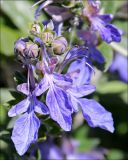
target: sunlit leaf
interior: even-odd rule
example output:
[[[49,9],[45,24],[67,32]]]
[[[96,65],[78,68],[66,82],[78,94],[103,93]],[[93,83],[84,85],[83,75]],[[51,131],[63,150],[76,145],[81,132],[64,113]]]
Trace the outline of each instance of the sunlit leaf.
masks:
[[[112,82],[102,83],[98,84],[97,87],[97,92],[104,94],[110,93],[109,94],[111,93],[114,94],[115,93],[119,93],[123,92],[127,90],[127,85],[125,83],[118,81],[110,81]]]
[[[14,99],[12,95],[10,94],[9,89],[3,88],[1,88],[0,91],[0,103],[2,104],[6,103],[11,100]]]
[[[31,21],[33,21],[33,15],[31,7],[32,5],[31,1],[16,1],[10,0],[8,1],[2,1],[1,9],[6,13],[4,14],[7,14],[16,26],[23,31],[27,31],[28,23]]]
[[[6,0],[2,0],[1,7],[1,8],[4,12],[12,21],[18,28],[24,32],[27,32],[28,30],[28,25],[29,23],[34,21],[34,13],[36,9],[36,7],[32,8],[32,4],[33,5],[32,1],[23,0],[19,1],[15,0],[16,1],[11,0],[7,1]],[[40,16],[42,22],[45,18],[45,15],[41,16],[43,15]]]
[[[8,56],[10,56],[14,54],[14,42],[20,37],[22,33],[20,31],[14,30],[4,25],[1,25],[1,32],[0,36],[1,42],[0,52],[5,55]]]
[[[103,43],[98,47],[100,51],[104,57],[105,58],[105,62],[104,71],[107,71],[112,62],[113,58],[113,51],[111,47],[112,46],[107,45],[109,44]]]

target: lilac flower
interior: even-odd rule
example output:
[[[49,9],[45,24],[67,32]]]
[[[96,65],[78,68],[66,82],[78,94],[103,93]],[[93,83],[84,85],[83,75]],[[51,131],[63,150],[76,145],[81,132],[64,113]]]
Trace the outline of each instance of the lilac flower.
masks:
[[[128,57],[126,57],[120,54],[116,53],[115,58],[114,58],[111,66],[110,67],[110,72],[116,72],[117,70],[120,79],[125,82],[128,83]],[[122,67],[123,65],[123,69]]]
[[[62,128],[66,131],[70,131],[71,130],[72,118],[71,119],[72,108],[68,97],[66,93],[63,89],[62,86],[69,86],[72,82],[72,80],[66,76],[65,75],[57,74],[58,73],[49,74],[45,73],[44,77],[41,81],[37,86],[35,90],[36,97],[37,96],[38,96],[45,92],[48,88],[49,89],[46,97],[46,103],[49,109],[51,118],[57,122],[61,127]]]
[[[103,160],[104,158],[105,151],[103,150],[96,150],[88,152],[78,152],[77,149],[79,145],[78,141],[74,140],[75,139],[66,138],[64,137],[61,142],[61,146],[58,147],[53,141],[51,138],[49,138],[44,142],[42,142],[38,143],[38,147],[40,151],[41,155],[41,160],[65,160],[63,159],[72,160]],[[35,156],[35,152],[32,152],[30,156],[30,159]]]
[[[79,141],[78,141],[74,139],[64,137],[62,140],[62,144],[61,147],[64,154],[65,156],[66,154],[66,159],[69,160],[103,160],[104,158],[105,151],[101,150],[103,151],[99,150],[96,150],[88,152],[78,152],[77,150],[79,146]]]
[[[83,58],[83,59],[75,61],[71,63],[68,69],[68,73],[70,73],[71,78],[72,76],[73,84],[78,86],[84,84],[89,84],[91,80],[92,70],[86,63],[86,58]]]
[[[84,118],[85,118],[88,123],[89,126],[92,127],[99,127],[101,128],[109,131],[112,132],[114,131],[113,122],[112,116],[110,112],[106,111],[99,103],[94,100],[89,100],[85,98],[81,98],[95,91],[95,87],[91,85],[86,83],[84,84],[81,83],[77,85],[77,83],[73,85],[66,90],[69,96],[72,103],[73,110],[76,112],[80,109],[79,108],[82,110]],[[79,83],[79,79],[81,79],[81,73],[80,75],[78,74],[76,78]],[[72,71],[70,75],[70,73],[68,73],[72,78]]]
[[[15,123],[11,138],[15,145],[15,147],[19,155],[23,155],[27,150],[29,148],[30,144],[35,142],[37,140],[38,136],[38,130],[40,126],[40,122],[35,113],[34,112],[45,115],[49,113],[48,109],[42,102],[38,101],[34,93],[33,88],[31,91],[31,85],[30,87],[29,83],[24,83],[17,86],[17,90],[21,92],[26,95],[27,95],[27,98],[23,100],[14,106],[9,110],[8,115],[11,117],[23,114]]]
[[[35,12],[35,19],[37,19],[40,14],[41,10],[44,9],[46,13],[50,15],[53,19],[54,20],[57,22],[61,22],[66,20],[71,17],[72,17],[72,15],[70,11],[69,10],[69,9],[57,6],[51,5],[49,4],[52,4],[57,1],[51,0],[45,0],[47,1],[43,2],[42,3],[37,9]]]
[[[98,63],[102,63],[101,64],[105,62],[105,60],[101,53],[96,47],[96,46],[98,42],[97,38],[95,33],[91,31],[83,30],[84,31],[80,30],[82,31],[78,31],[77,34],[80,38],[81,39],[85,41],[85,45],[88,49],[89,54],[90,58],[98,62]]]
[[[94,5],[94,3],[90,3],[90,0],[89,3],[88,2],[83,10],[83,15],[87,17],[89,20],[91,24],[91,30],[94,31],[98,31],[102,39],[103,40],[108,43],[113,42],[111,41],[119,42],[121,41],[121,37],[122,31],[118,29],[118,28],[111,24],[110,23],[113,17],[111,14],[107,14],[101,15],[99,13],[99,5]]]

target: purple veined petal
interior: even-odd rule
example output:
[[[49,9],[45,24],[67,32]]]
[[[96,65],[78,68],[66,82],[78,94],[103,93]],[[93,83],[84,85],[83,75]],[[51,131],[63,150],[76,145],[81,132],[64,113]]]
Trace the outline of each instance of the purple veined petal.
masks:
[[[92,29],[90,30],[97,31],[100,33],[102,39],[108,43],[109,42],[110,43],[112,41],[111,34],[110,30],[105,27],[106,23],[101,19],[97,17],[95,17],[91,19],[92,23],[91,28]]]
[[[29,95],[29,91],[28,84],[26,83],[25,83],[18,85],[17,88],[18,91],[24,93],[25,95]]]
[[[35,112],[39,113],[44,115],[49,114],[49,111],[47,106],[43,103],[39,101],[35,98],[35,104],[34,108]]]
[[[48,0],[44,2],[36,9],[34,17],[35,17],[36,20],[39,15],[40,17],[40,13],[42,9],[43,9],[50,4],[53,3],[53,0]]]
[[[11,138],[15,145],[16,151],[17,149],[18,154],[22,156],[28,149],[31,143],[33,143],[37,140],[38,134],[38,130],[40,125],[40,121],[39,120],[34,113],[35,112],[33,112],[28,113],[30,114],[26,113],[17,120],[14,126],[13,133],[12,131],[12,136]]]
[[[69,75],[71,71],[72,72],[76,70],[79,71],[79,75],[78,73],[77,76],[73,78],[73,84],[78,86],[81,85],[90,83],[92,75],[92,69],[88,66],[86,65],[86,61],[84,57],[82,60],[79,60],[75,61],[72,63],[71,64],[69,67],[68,71]]]
[[[111,41],[119,42],[121,41],[121,37],[122,33],[121,30],[117,28],[113,25],[105,23],[103,20],[98,17],[94,17],[90,20],[92,21],[91,29],[95,31],[99,31],[100,34],[102,39],[106,42],[109,43],[113,42]]]
[[[78,112],[79,110],[79,103],[76,97],[75,98],[72,94],[68,93],[68,90],[67,93],[70,99],[71,104],[70,102],[70,104],[72,108],[72,114],[74,112]]]
[[[89,126],[92,127],[99,127],[106,130],[112,132],[113,134],[114,130],[113,121],[112,114],[104,109],[99,103],[94,100],[90,100],[83,98],[85,99],[80,99],[79,102],[81,106],[84,118],[85,118],[88,123]]]
[[[87,57],[88,58],[89,57],[89,53],[86,47],[85,46],[81,46],[79,47],[74,47],[69,51],[67,57],[66,55],[66,59],[70,60],[71,61],[75,59],[75,60],[79,58]]]
[[[93,45],[89,45],[89,51],[91,55],[91,58],[99,63],[102,63],[100,64],[105,63],[105,59],[102,55],[100,51]]]
[[[26,112],[30,104],[30,102],[29,98],[27,98],[23,100],[14,106],[9,110],[8,115],[10,117],[16,116],[25,112]]]
[[[61,36],[61,33],[63,24],[64,23],[60,22],[53,21],[54,25],[54,29],[53,32],[54,30],[57,36]]]
[[[83,85],[81,86],[74,86],[68,89],[67,92],[73,96],[79,98],[90,94],[94,92],[96,88],[95,86],[91,85]]]
[[[44,77],[39,83],[36,87],[34,91],[34,92],[36,96],[39,96],[46,91],[49,87],[49,83],[46,77],[44,75]]]
[[[51,89],[50,88],[47,94],[46,101],[46,103],[49,109],[51,118],[57,122],[61,127],[62,128],[66,131],[70,131],[71,129],[72,120],[71,116],[72,110],[71,106],[69,102],[68,96],[67,95],[64,91],[57,87],[55,87]]]
[[[72,17],[72,16],[71,12],[67,9],[62,7],[50,5],[46,7],[44,8],[46,9],[44,9],[48,15],[50,15],[53,19],[53,20],[57,22],[61,22],[66,20],[71,17]]]
[[[96,9],[99,10],[101,3],[99,0],[88,0],[89,5],[90,5]]]
[[[121,36],[123,32],[115,26],[110,24],[106,25],[105,27],[110,31],[111,35],[111,41],[109,41],[107,42],[109,43],[113,41],[118,42],[122,41],[121,40]]]
[[[72,84],[72,80],[69,76],[56,73],[53,73],[53,77],[54,79],[53,80],[55,84],[56,82],[56,85],[60,86],[64,86],[71,85]]]
[[[110,23],[112,20],[114,16],[111,14],[105,14],[103,15],[102,15],[97,16],[101,19],[106,23]]]

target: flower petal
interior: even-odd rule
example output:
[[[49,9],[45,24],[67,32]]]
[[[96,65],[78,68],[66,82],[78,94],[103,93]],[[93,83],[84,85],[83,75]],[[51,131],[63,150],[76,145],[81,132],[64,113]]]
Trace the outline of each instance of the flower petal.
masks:
[[[102,39],[106,42],[109,43],[113,42],[111,41],[120,42],[121,40],[121,34],[122,34],[121,30],[120,30],[113,25],[109,24],[108,24],[99,17],[94,17],[91,19],[92,23],[92,27],[91,25],[92,30],[97,31],[99,31],[100,34]]]
[[[61,22],[66,20],[72,16],[71,12],[69,12],[69,10],[63,7],[56,6],[50,5],[46,7],[44,8],[46,9],[44,9],[48,15],[49,15],[53,18],[52,19],[58,22]]]
[[[103,129],[107,130],[113,133],[114,131],[113,123],[113,119],[111,113],[105,110],[99,103],[94,100],[82,99],[79,100],[81,106],[84,117],[87,121],[89,125],[89,126],[94,127],[99,127]]]
[[[113,15],[111,14],[106,14],[102,15],[97,16],[104,21],[104,22],[109,23],[112,21],[113,17]]]
[[[19,154],[19,155],[23,155],[27,150],[29,148],[30,144],[35,142],[37,140],[38,134],[38,130],[40,125],[40,121],[39,120],[33,112],[29,113],[31,114],[26,113],[16,121],[15,125],[13,130],[11,139],[12,139],[15,145],[16,149]]]
[[[98,63],[102,63],[101,64],[105,62],[105,60],[103,56],[99,50],[97,49],[96,48],[94,45],[90,45],[89,47],[89,51],[91,55],[91,58],[98,62]]]
[[[53,76],[54,80],[53,81],[57,84],[55,85],[62,86],[71,85],[72,83],[72,79],[69,77],[65,75],[54,73]]]
[[[49,88],[49,84],[47,79],[45,76],[39,83],[36,87],[34,91],[35,95],[38,96],[39,96],[43,93]]]
[[[75,86],[71,88],[68,89],[67,92],[74,96],[79,98],[90,94],[95,91],[96,87],[95,89],[95,86],[91,85],[83,85],[81,86]]]
[[[71,126],[72,120],[71,115],[72,109],[70,103],[69,105],[69,100],[65,92],[59,88],[57,87],[50,89],[49,90],[47,94],[46,103],[49,109],[51,118],[56,121],[57,121],[57,122],[61,127],[62,128],[66,131],[70,131],[71,130]]]
[[[26,112],[30,104],[30,102],[28,98],[25,99],[14,106],[9,110],[8,115],[10,117],[16,116],[25,112]]]
[[[39,101],[35,98],[35,104],[34,108],[35,112],[39,113],[44,115],[49,114],[49,111],[47,106],[43,103]]]
[[[108,43],[109,43],[113,41],[118,42],[122,41],[121,40],[122,31],[113,25],[109,24],[105,26],[110,32],[111,34],[111,41],[108,41]]]
[[[72,63],[71,64],[69,67],[68,72],[70,75],[70,72],[78,71],[76,72],[78,73],[76,77],[73,78],[73,84],[80,85],[91,83],[90,82],[92,74],[92,69],[88,66],[86,65],[86,61],[84,57],[82,60],[78,60]]]
[[[17,88],[18,91],[24,93],[25,95],[29,95],[29,93],[28,84],[26,83],[25,83],[18,85]]]
[[[48,0],[44,2],[36,9],[35,13],[34,17],[35,15],[35,19],[39,18],[37,17],[41,15],[40,14],[41,10],[50,4],[53,3],[53,0]]]

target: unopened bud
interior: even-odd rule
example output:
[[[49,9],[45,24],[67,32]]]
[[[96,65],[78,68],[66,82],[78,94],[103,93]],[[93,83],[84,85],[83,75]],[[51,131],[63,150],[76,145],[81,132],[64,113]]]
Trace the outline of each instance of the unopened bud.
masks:
[[[42,35],[42,41],[47,45],[45,46],[50,46],[54,38],[54,37],[53,33],[49,32],[43,32]]]
[[[32,58],[36,58],[38,56],[39,50],[38,45],[31,42],[27,42],[26,45],[26,52],[25,53],[27,57]]]
[[[30,32],[30,33],[36,35],[40,33],[41,32],[41,28],[39,24],[32,24],[32,26]]]
[[[17,57],[18,60],[23,61],[23,59],[25,55],[24,53],[25,53],[26,46],[26,42],[29,40],[27,38],[25,39],[26,38],[22,39],[22,38],[18,40],[15,42],[14,48],[14,52]]]
[[[64,37],[60,37],[56,39],[55,39],[52,44],[53,49],[54,53],[60,55],[64,53],[66,49],[68,44],[66,39]]]
[[[36,65],[37,70],[42,71],[44,68],[44,63],[41,61],[39,61]]]

